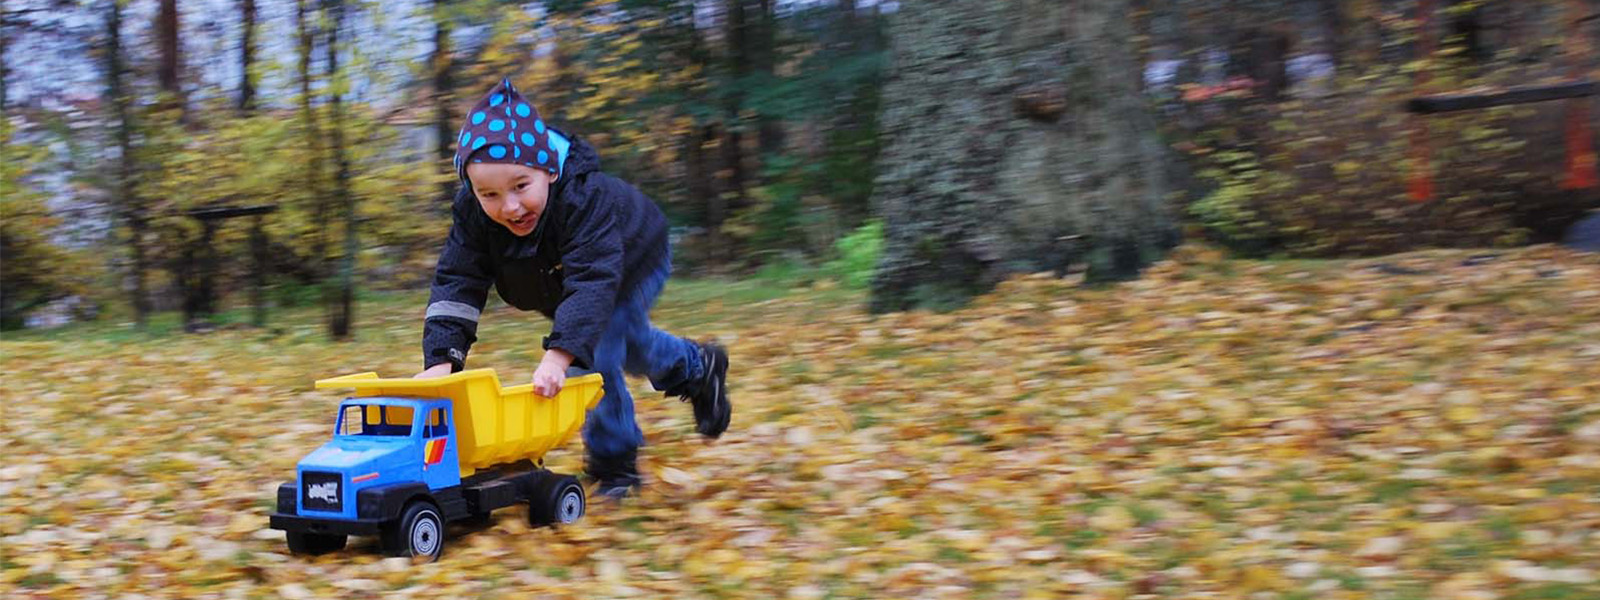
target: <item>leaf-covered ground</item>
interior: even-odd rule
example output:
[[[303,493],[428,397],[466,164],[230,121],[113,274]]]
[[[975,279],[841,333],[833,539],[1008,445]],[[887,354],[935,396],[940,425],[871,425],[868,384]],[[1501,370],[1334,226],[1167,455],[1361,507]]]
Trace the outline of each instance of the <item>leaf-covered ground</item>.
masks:
[[[363,304],[357,343],[327,344],[310,311],[275,336],[247,329],[145,338],[109,327],[9,336],[3,344],[5,461],[0,468],[0,593],[9,597],[111,598],[520,597],[973,598],[1595,598],[1600,590],[1600,259],[1546,247],[1498,253],[1435,252],[1375,260],[1303,263],[1230,261],[1187,247],[1139,281],[1095,290],[1048,278],[1018,279],[960,313],[866,316],[858,296],[836,290],[802,290],[777,297],[745,284],[673,283],[656,317],[668,330],[729,341],[734,359],[734,428],[716,444],[696,438],[689,408],[633,382],[649,443],[641,462],[650,482],[643,495],[620,506],[595,504],[580,525],[530,531],[520,509],[505,509],[487,529],[454,531],[441,562],[420,566],[381,557],[370,539],[315,559],[287,555],[282,534],[265,528],[277,483],[292,477],[295,461],[325,440],[338,394],[310,389],[315,378],[367,370],[407,376],[417,368],[421,295]],[[530,376],[544,322],[500,308],[488,314],[473,364],[495,367],[513,383]],[[576,440],[549,456],[556,470],[577,471],[582,443]]]

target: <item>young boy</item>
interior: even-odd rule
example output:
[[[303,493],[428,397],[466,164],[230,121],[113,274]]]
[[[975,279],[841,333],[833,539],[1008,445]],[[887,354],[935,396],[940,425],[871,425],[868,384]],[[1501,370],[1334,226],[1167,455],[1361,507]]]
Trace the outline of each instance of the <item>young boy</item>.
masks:
[[[545,353],[532,378],[537,393],[551,397],[561,389],[569,366],[585,367],[604,375],[604,395],[585,423],[586,472],[599,482],[598,495],[620,499],[642,484],[636,466],[637,448],[644,443],[623,373],[646,375],[656,389],[691,402],[699,433],[717,439],[728,427],[732,409],[725,388],[728,359],[724,349],[715,344],[693,342],[654,328],[647,316],[671,271],[665,216],[657,206],[630,184],[602,172],[595,151],[582,140],[548,126],[506,78],[475,105],[459,135],[454,163],[461,185],[452,206],[453,223],[437,265],[425,319],[423,342],[425,370],[416,377],[440,376],[462,370],[491,284],[506,303],[521,310],[536,310],[554,321],[551,333],[542,341]]]

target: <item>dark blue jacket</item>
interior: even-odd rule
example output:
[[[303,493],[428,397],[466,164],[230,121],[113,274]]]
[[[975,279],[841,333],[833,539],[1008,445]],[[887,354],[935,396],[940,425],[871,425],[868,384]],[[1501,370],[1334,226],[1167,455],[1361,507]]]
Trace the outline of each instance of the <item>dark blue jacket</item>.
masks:
[[[451,229],[438,261],[425,320],[423,339],[424,368],[451,361],[458,370],[476,337],[477,324],[492,284],[506,303],[519,309],[538,311],[555,322],[543,348],[559,348],[573,354],[577,366],[593,368],[593,353],[621,292],[632,289],[645,276],[664,266],[667,259],[667,222],[659,207],[631,184],[601,172],[599,160],[592,147],[581,140],[557,131],[561,170],[533,233],[519,238],[484,214],[469,186],[463,184],[453,201]]]

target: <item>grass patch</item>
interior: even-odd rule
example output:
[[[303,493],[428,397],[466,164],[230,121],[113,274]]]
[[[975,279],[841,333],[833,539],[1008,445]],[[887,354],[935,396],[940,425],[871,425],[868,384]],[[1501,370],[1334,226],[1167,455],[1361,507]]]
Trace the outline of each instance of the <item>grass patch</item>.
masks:
[[[1532,588],[1520,590],[1506,597],[1509,600],[1586,600],[1594,598],[1593,593],[1574,584],[1564,583],[1547,583]]]
[[[1406,480],[1390,479],[1378,483],[1373,489],[1373,500],[1378,502],[1387,503],[1397,501],[1405,501],[1411,499],[1412,492],[1423,485],[1419,482]]]

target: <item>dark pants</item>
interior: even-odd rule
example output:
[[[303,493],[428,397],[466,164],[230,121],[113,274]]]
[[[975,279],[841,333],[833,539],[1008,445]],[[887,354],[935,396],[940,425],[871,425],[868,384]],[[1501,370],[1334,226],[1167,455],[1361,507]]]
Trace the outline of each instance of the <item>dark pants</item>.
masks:
[[[670,274],[670,257],[655,271],[641,279],[637,286],[620,296],[606,330],[595,348],[593,369],[604,376],[604,395],[598,405],[588,414],[583,433],[589,453],[603,457],[615,457],[635,450],[644,443],[643,433],[636,423],[633,401],[624,374],[647,376],[655,389],[661,391],[672,389],[701,374],[701,368],[698,347],[692,342],[653,327],[649,320],[649,313]]]

